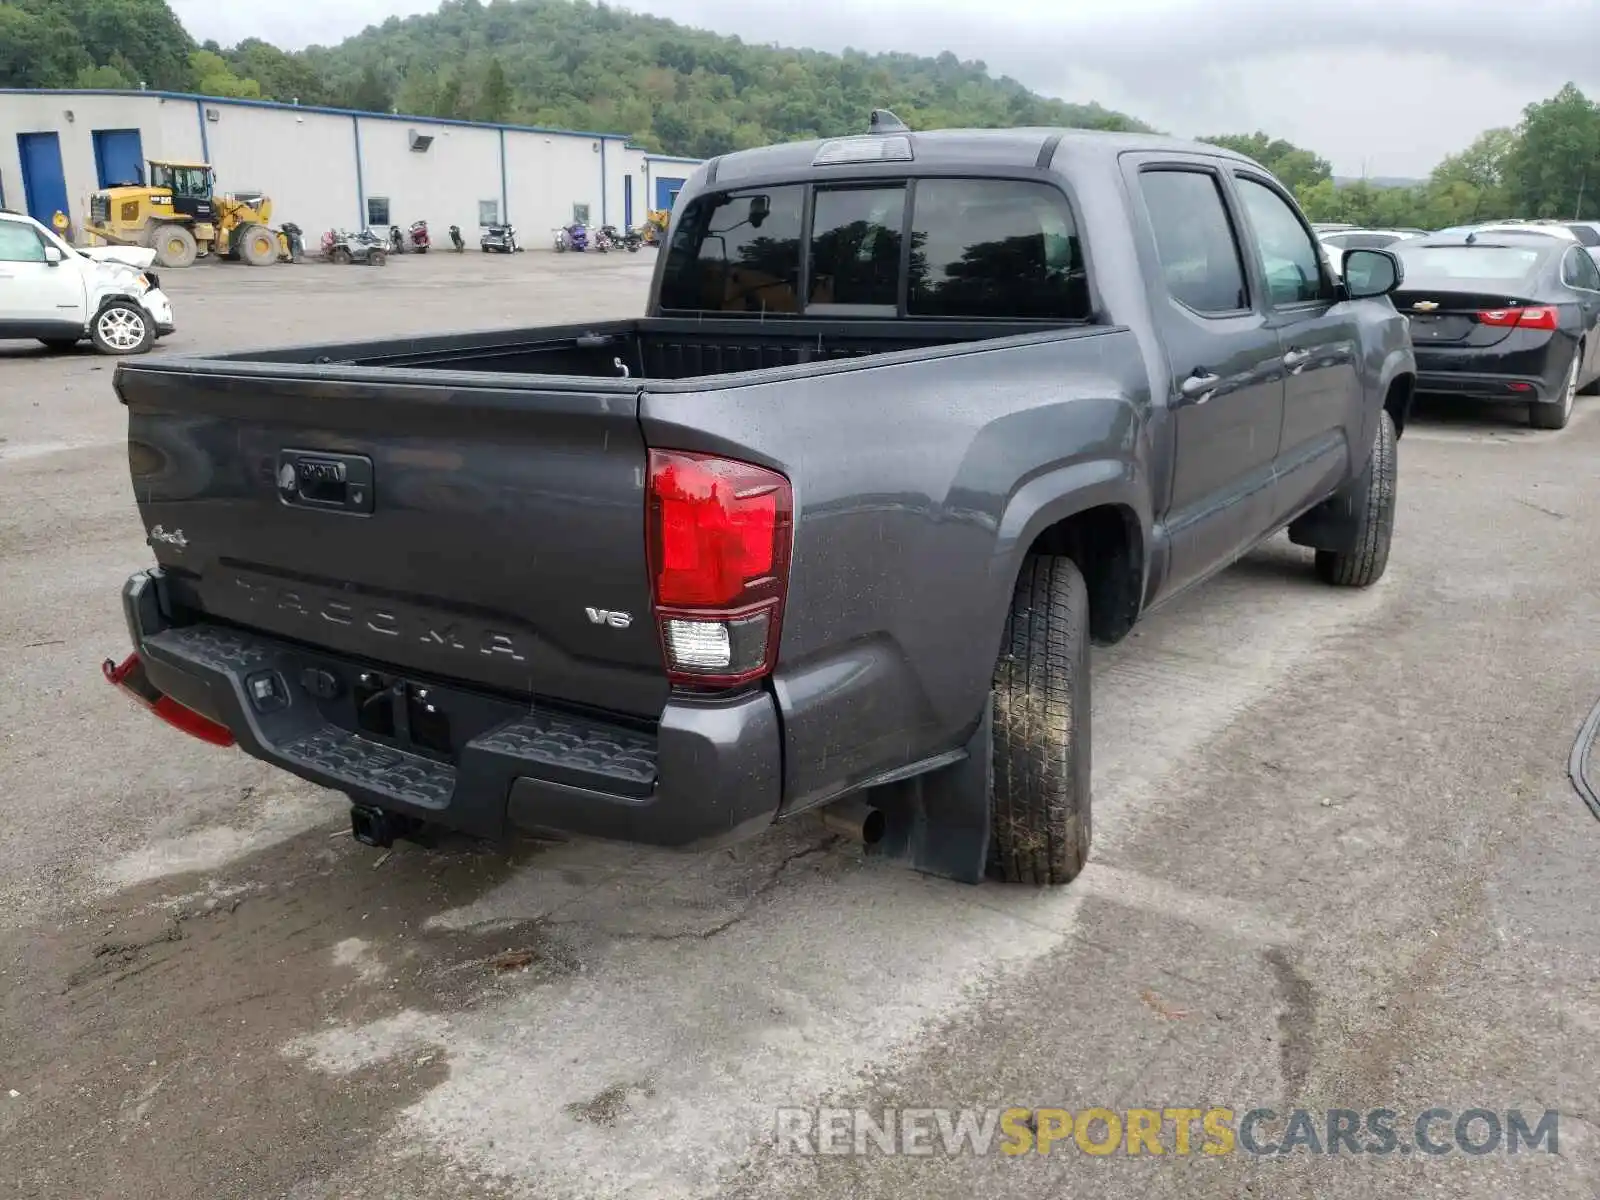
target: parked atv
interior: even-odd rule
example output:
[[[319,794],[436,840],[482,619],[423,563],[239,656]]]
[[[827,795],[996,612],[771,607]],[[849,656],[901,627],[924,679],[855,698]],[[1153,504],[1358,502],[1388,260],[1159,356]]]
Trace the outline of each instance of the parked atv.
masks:
[[[364,234],[352,235],[344,231],[329,230],[323,235],[321,241],[323,255],[330,262],[341,265],[360,263],[373,266],[385,266],[389,252],[383,241]]]

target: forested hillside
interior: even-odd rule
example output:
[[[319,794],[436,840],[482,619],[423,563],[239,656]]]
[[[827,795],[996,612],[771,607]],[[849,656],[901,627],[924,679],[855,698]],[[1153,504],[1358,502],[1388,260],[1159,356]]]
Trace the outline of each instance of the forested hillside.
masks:
[[[375,110],[621,132],[654,150],[703,157],[751,145],[861,130],[872,107],[889,106],[916,128],[1034,124],[1142,130],[1140,122],[1095,104],[1075,105],[1037,95],[1013,79],[991,76],[983,63],[899,54],[827,53],[762,46],[583,0],[447,0],[435,14],[387,21],[337,45],[290,53],[255,38],[233,47],[195,44],[164,0],[0,0],[0,87],[147,87]],[[1518,126],[1489,130],[1414,187],[1338,182],[1321,156],[1262,131],[1211,138],[1260,160],[1292,186],[1312,219],[1433,228],[1490,217],[1600,216],[1600,108],[1570,84],[1549,100],[1527,107]]]
[[[388,21],[336,46],[289,54],[256,39],[231,48],[194,44],[163,0],[5,0],[0,3],[0,86],[150,86],[408,113],[624,132],[654,150],[698,156],[777,141],[860,130],[871,107],[888,106],[916,127],[1040,124],[1120,129],[1144,129],[1138,121],[1095,104],[1073,105],[1034,94],[1013,79],[991,77],[983,63],[905,55],[830,54],[757,45],[606,6],[566,0],[447,0],[436,14]]]

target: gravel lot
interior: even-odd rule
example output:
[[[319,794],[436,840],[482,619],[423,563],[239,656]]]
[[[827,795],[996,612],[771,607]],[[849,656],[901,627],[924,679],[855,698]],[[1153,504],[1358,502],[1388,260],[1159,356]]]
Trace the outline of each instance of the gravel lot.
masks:
[[[350,840],[341,798],[164,729],[99,681],[100,659],[126,650],[117,587],[148,558],[130,491],[109,359],[0,346],[0,719],[5,868],[0,874],[0,1192],[47,1198],[665,1197],[1386,1197],[1396,1195],[1593,1198],[1600,1190],[1600,907],[1595,904],[1600,832],[1564,777],[1568,747],[1600,688],[1600,400],[1584,398],[1568,431],[1536,434],[1518,417],[1425,411],[1401,443],[1400,519],[1388,577],[1369,593],[1337,593],[1314,582],[1306,554],[1280,541],[1157,615],[1095,663],[1096,857],[1077,885],[1056,894],[935,882],[874,864],[807,824],[726,853],[686,858],[596,845],[366,849]],[[770,1146],[777,1105],[1298,1109],[1559,1111],[1559,1154],[1201,1156],[1131,1156],[795,1157]],[[623,315],[640,311],[653,257],[428,255],[374,270],[309,264],[259,271],[220,265],[164,273],[181,327],[157,354]]]

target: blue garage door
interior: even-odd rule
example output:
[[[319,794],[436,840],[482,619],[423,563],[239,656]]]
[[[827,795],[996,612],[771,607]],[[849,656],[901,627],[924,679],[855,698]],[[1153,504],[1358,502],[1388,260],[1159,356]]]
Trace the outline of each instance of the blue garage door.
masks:
[[[674,207],[677,196],[685,182],[684,178],[657,177],[655,181],[655,208],[660,209],[670,209]]]
[[[17,134],[26,206],[29,215],[48,226],[55,212],[70,213],[58,135],[54,132]]]
[[[95,130],[92,135],[99,187],[106,188],[121,184],[134,184],[142,181],[144,160],[140,131],[136,129]]]
[[[630,174],[624,176],[624,189],[625,229],[633,227],[633,178]]]

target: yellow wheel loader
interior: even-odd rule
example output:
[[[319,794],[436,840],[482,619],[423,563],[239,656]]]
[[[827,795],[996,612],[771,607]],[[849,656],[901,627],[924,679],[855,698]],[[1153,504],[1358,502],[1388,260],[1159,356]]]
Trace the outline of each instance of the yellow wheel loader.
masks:
[[[670,209],[647,210],[645,222],[641,231],[644,244],[651,245],[658,245],[663,238],[667,229],[670,217]]]
[[[244,261],[255,266],[269,265],[289,256],[288,239],[270,228],[271,200],[258,193],[214,195],[214,174],[210,164],[167,160],[149,160],[147,180],[113,186],[92,194],[87,232],[112,244],[145,246],[154,249],[161,267],[189,267],[197,257],[212,255]]]

